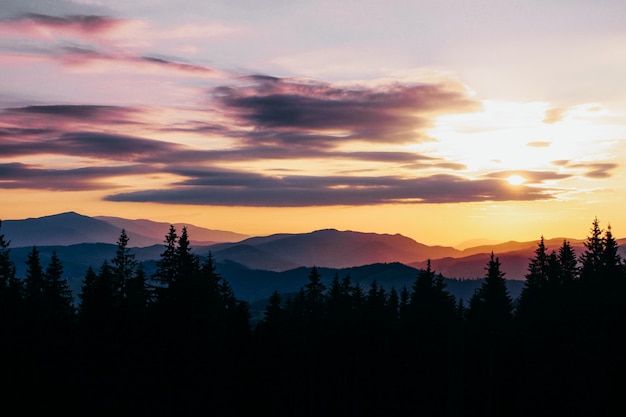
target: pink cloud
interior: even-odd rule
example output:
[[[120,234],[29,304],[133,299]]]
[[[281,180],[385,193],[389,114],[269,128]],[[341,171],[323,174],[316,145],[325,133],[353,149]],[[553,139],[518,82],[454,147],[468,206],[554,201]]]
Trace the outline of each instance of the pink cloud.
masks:
[[[95,35],[102,34],[117,30],[128,21],[122,19],[116,19],[104,16],[84,15],[75,15],[62,17],[58,17],[43,15],[31,14],[20,18],[0,23],[0,34],[4,37],[26,37],[34,39],[47,40],[53,40],[61,36],[68,37],[87,38],[91,38]]]

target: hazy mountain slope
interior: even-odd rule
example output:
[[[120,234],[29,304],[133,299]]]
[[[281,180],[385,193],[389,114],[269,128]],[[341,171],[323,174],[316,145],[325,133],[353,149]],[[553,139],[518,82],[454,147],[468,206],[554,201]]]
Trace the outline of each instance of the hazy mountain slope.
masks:
[[[440,272],[445,276],[460,278],[475,278],[484,277],[491,250],[474,254],[469,256],[454,258],[450,257],[431,260],[431,266],[436,272]],[[500,247],[501,252],[494,251],[495,256],[498,257],[501,263],[501,270],[505,272],[506,279],[524,280],[527,273],[529,260],[535,256],[535,251],[537,247],[537,242],[515,242],[516,244],[512,247],[525,247],[520,250],[506,251],[507,246]],[[557,251],[563,242],[562,238],[545,241],[548,252]],[[583,241],[577,240],[570,240],[571,245],[579,258],[585,249]],[[626,258],[626,239],[618,240],[619,248],[619,252],[623,259]],[[419,268],[425,268],[427,262],[416,262],[409,265]]]
[[[69,212],[36,218],[31,218],[20,220],[3,220],[1,231],[11,243],[11,247],[22,247],[56,245],[69,245],[83,243],[116,243],[121,233],[121,228],[100,220],[73,212]],[[136,233],[128,232],[128,237],[134,246],[144,246],[154,244],[154,239]]]
[[[96,219],[105,221],[119,228],[124,228],[127,232],[131,231],[154,239],[156,243],[162,243],[166,234],[169,232],[170,225],[174,225],[179,235],[183,227],[186,227],[192,244],[200,244],[205,245],[220,242],[238,242],[250,237],[249,236],[233,232],[220,230],[215,230],[182,223],[175,223],[159,222],[143,219],[132,220],[123,218],[107,216],[95,216]]]
[[[247,239],[237,244],[225,244],[212,246],[216,257],[220,257],[250,266],[244,255],[239,257],[233,248],[242,245],[255,248],[266,254],[270,254],[294,265],[331,267],[336,268],[341,268],[375,263],[398,262],[407,263],[426,259],[432,257],[452,256],[462,253],[454,248],[437,246],[431,247],[419,243],[407,237],[398,234],[394,235],[356,232],[352,231],[339,231],[332,229],[327,229],[304,234],[281,234]],[[245,255],[246,251],[240,251]]]
[[[125,229],[128,236],[130,247],[144,247],[163,243],[165,235],[169,232],[170,224],[154,222],[147,220],[131,220],[115,217],[108,217],[104,216],[94,217],[85,216],[74,212],[68,212],[42,217],[17,220],[3,220],[0,232],[4,234],[6,239],[11,240],[11,247],[24,247],[58,245],[71,245],[83,243],[108,243],[115,244],[120,236],[121,230]],[[192,225],[186,225],[192,245],[206,245],[218,242],[237,242],[249,236],[227,231],[212,230]],[[178,232],[182,230],[183,224],[174,224]]]

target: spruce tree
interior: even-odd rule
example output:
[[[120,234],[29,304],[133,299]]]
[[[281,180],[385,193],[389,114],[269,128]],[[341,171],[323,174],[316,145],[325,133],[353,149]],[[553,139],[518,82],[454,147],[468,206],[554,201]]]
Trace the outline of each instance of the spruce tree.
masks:
[[[39,333],[42,321],[45,315],[45,295],[44,297],[45,284],[44,275],[40,260],[38,249],[34,245],[27,257],[26,263],[27,267],[24,282],[24,296],[25,318],[27,322],[25,330]]]
[[[586,286],[590,285],[600,278],[604,256],[604,244],[602,236],[603,230],[600,228],[597,216],[592,223],[590,234],[585,242],[584,241],[585,250],[580,258],[581,265],[580,276],[582,283]]]
[[[160,258],[157,262],[157,270],[154,277],[159,284],[166,288],[170,288],[176,277],[177,271],[177,255],[176,246],[179,239],[174,226],[170,225],[169,231],[164,240],[165,246],[164,251],[160,254]]]
[[[111,262],[112,266],[112,271],[114,278],[113,285],[114,291],[120,303],[126,297],[127,285],[128,280],[132,280],[134,276],[137,263],[135,256],[128,247],[129,239],[124,229],[122,229],[117,245],[115,256]]]
[[[74,314],[73,300],[72,293],[65,278],[63,278],[63,266],[55,251],[53,251],[50,261],[44,274],[45,283],[44,290],[44,295],[46,300],[48,313],[53,321],[57,323],[66,323],[70,321]]]
[[[553,301],[548,299],[547,292],[548,277],[550,268],[549,257],[543,236],[542,235],[534,252],[534,257],[529,260],[528,272],[525,277],[526,279],[520,297],[516,312],[518,317],[524,322],[530,323],[534,323],[541,319],[546,309],[546,303]]]
[[[476,290],[471,299],[468,314],[468,319],[475,325],[488,331],[500,331],[506,329],[510,324],[513,309],[512,300],[508,292],[504,275],[500,268],[501,266],[499,259],[492,252],[486,269],[487,273],[484,281],[480,288]]]
[[[10,241],[5,240],[4,234],[0,233],[0,338],[6,335],[1,334],[6,333],[9,327],[14,327],[15,319],[18,314],[19,307],[21,303],[22,293],[22,282],[16,278],[16,271],[14,263],[10,260]],[[0,219],[0,231],[2,223]]]
[[[305,286],[305,303],[306,314],[310,317],[315,317],[316,321],[320,319],[324,304],[325,298],[324,292],[326,289],[325,285],[321,281],[321,276],[315,266],[311,270],[308,278],[308,282]]]

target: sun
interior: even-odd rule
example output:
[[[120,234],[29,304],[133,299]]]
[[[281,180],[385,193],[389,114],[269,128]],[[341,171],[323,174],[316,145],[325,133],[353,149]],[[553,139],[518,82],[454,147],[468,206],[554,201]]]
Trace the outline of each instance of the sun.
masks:
[[[507,180],[509,183],[510,184],[515,186],[523,184],[525,182],[525,178],[519,175],[515,174],[508,177]]]

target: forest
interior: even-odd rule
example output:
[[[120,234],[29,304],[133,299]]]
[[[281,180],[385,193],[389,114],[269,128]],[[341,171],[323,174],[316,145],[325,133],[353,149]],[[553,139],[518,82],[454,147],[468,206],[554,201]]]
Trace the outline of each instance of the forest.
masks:
[[[132,253],[125,230],[121,231],[114,258],[86,270],[77,304],[64,277],[62,261],[55,254],[47,265],[42,266],[36,246],[29,252],[25,276],[17,278],[8,242],[0,231],[0,358],[3,410],[20,410],[19,414],[61,412],[65,414],[230,416],[255,414],[277,416],[383,416],[406,415],[443,416],[626,416],[623,395],[626,385],[626,269],[610,226],[603,230],[594,218],[581,255],[576,254],[566,239],[560,248],[549,250],[542,236],[529,263],[522,295],[514,301],[507,291],[499,259],[493,252],[485,262],[485,279],[468,302],[457,300],[447,291],[443,277],[429,266],[418,273],[412,286],[387,290],[374,280],[367,288],[353,283],[350,276],[335,276],[329,286],[323,284],[317,268],[309,268],[307,283],[295,294],[272,293],[262,320],[252,325],[248,303],[237,298],[225,277],[221,276],[210,253],[204,261],[192,253],[187,230],[168,229],[155,274],[147,275]]]

